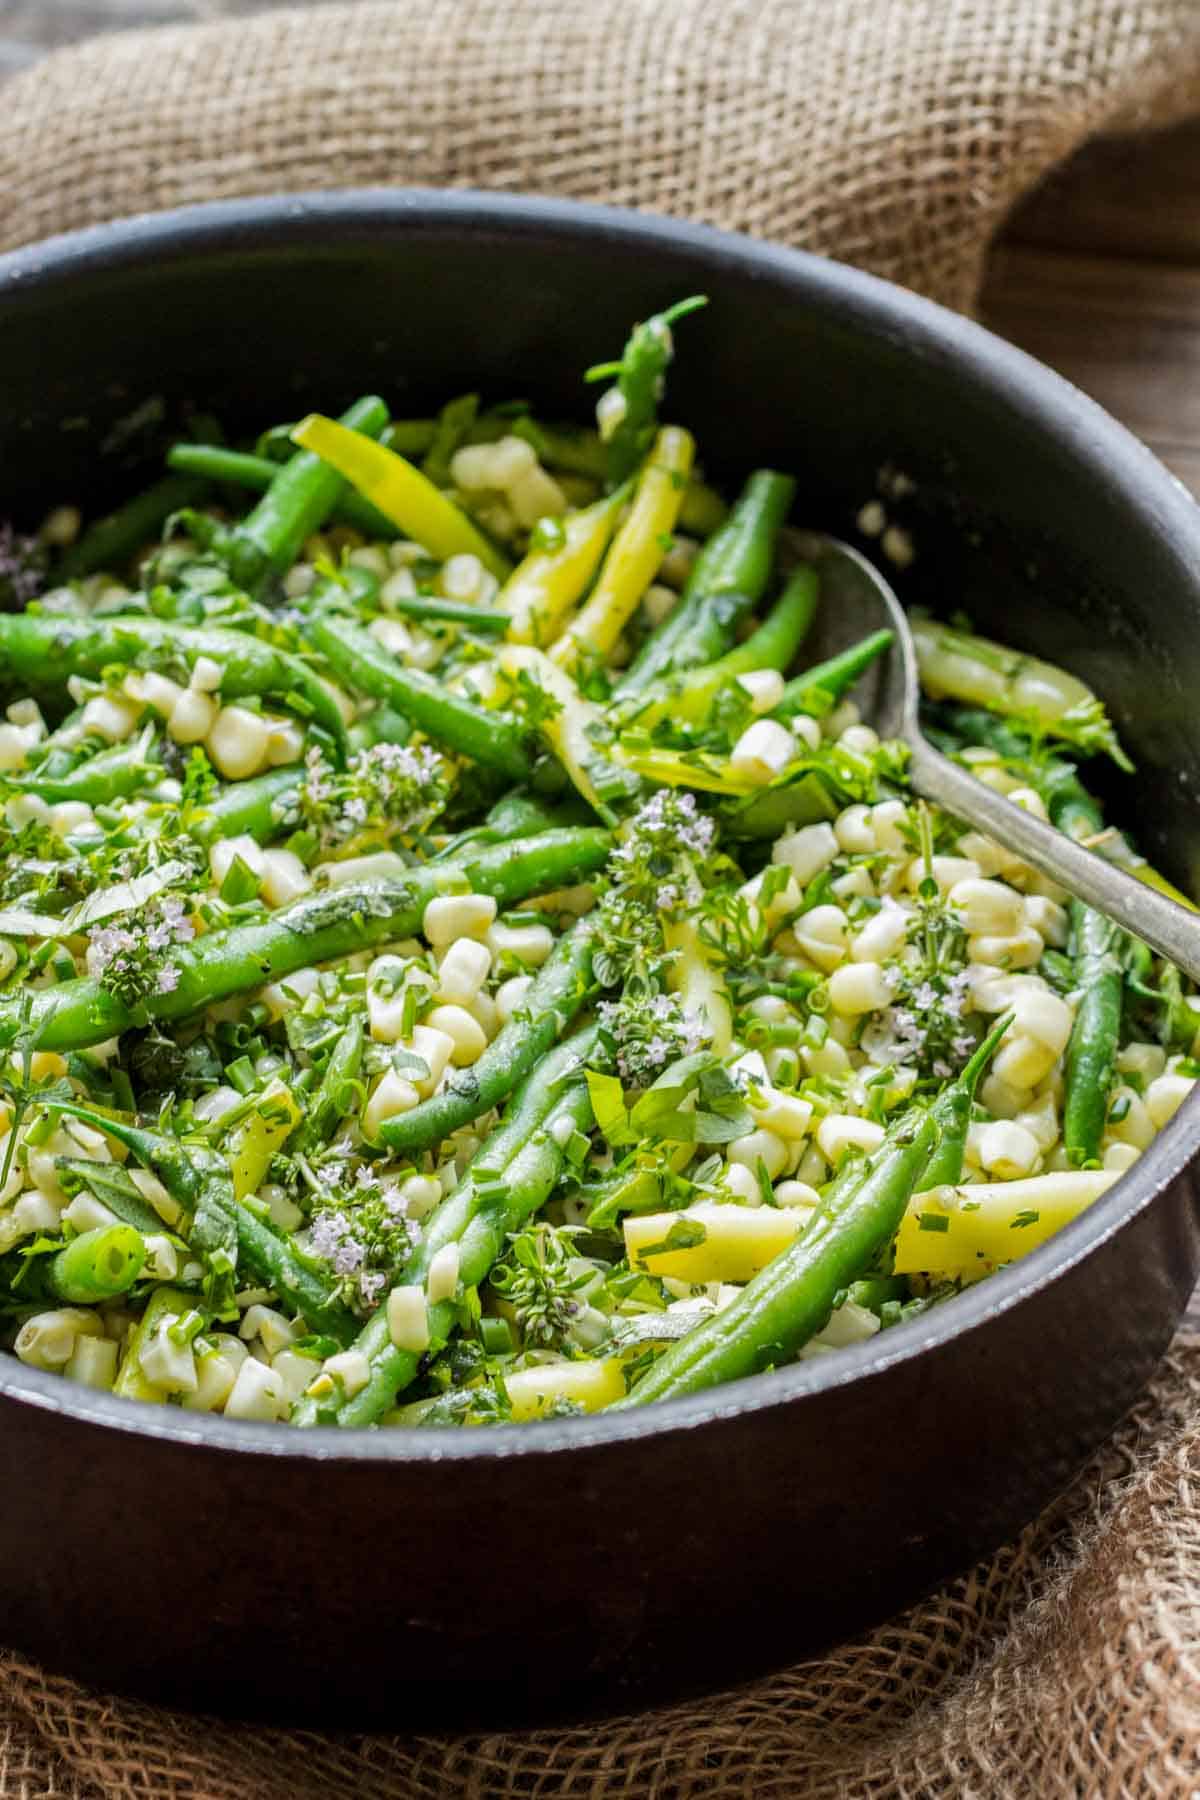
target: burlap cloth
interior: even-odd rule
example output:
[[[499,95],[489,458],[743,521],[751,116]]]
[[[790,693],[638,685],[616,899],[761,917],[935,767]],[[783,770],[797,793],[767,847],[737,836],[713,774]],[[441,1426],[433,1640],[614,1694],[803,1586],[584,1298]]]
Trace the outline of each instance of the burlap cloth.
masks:
[[[1200,105],[1200,0],[408,0],[275,13],[249,21],[118,35],[58,55],[6,86],[0,123],[0,244],[10,245],[119,214],[265,190],[404,183],[533,190],[675,212],[836,254],[967,308],[976,294],[988,240],[1015,199],[1096,129],[1162,123]],[[339,1737],[248,1728],[177,1716],[84,1691],[13,1656],[0,1658],[0,1800],[247,1800],[470,1796],[918,1796],[1197,1795],[1200,1780],[1200,1339],[1179,1338],[1143,1403],[1065,1495],[1012,1546],[872,1635],[737,1693],[586,1728],[508,1735]]]

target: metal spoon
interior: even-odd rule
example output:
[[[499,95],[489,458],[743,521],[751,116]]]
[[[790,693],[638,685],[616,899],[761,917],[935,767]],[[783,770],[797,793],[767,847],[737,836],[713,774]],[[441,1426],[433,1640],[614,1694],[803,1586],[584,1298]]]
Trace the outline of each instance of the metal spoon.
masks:
[[[875,567],[853,547],[820,533],[789,533],[798,553],[818,567],[821,581],[816,653],[822,659],[884,626],[895,634],[891,650],[871,667],[856,690],[863,712],[881,737],[904,739],[910,749],[909,778],[914,791],[982,832],[1137,937],[1200,984],[1200,917],[1006,799],[935,749],[922,734],[919,723],[919,680],[915,646],[904,612],[889,584]]]

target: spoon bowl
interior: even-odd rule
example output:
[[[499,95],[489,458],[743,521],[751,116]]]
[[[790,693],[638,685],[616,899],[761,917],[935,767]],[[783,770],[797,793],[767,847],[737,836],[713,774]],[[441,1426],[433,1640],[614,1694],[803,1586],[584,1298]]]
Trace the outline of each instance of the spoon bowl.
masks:
[[[922,734],[919,717],[920,689],[916,648],[904,609],[882,573],[854,547],[821,533],[791,533],[793,548],[819,570],[821,598],[811,648],[823,660],[883,627],[893,633],[892,647],[870,667],[854,691],[861,711],[881,737],[905,741],[910,753],[908,776],[914,791],[989,837],[1167,958],[1195,982],[1200,982],[1200,916],[1008,800],[935,748]]]

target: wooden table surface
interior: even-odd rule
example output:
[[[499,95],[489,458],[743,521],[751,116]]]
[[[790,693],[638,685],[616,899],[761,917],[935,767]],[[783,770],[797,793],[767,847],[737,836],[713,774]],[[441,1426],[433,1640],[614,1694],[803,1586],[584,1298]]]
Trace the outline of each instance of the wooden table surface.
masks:
[[[980,311],[986,324],[1071,378],[1141,436],[1200,498],[1200,121],[1193,125],[1138,138],[1101,141],[1086,149],[1021,208],[993,252]],[[283,0],[0,0],[0,76],[27,66],[48,50],[102,30],[245,15],[267,10]],[[1200,1330],[1200,1288],[1189,1310],[1189,1323]]]

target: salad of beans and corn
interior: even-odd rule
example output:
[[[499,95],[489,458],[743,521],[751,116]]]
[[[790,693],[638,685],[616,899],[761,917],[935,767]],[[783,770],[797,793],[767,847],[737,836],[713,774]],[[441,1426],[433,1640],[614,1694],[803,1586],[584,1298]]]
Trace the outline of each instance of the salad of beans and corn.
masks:
[[[689,431],[658,420],[675,323],[698,299],[636,326],[619,361],[588,372],[605,383],[594,430],[550,426],[523,408],[455,398],[435,418],[395,420],[374,395],[231,449],[204,421],[170,451],[166,477],[87,529],[63,506],[31,538],[0,532],[0,664],[10,699],[0,741],[0,1299],[5,1342],[25,1364],[145,1402],[300,1426],[483,1424],[639,1405],[859,1342],[938,1305],[1043,1241],[1119,1180],[1192,1088],[1200,1004],[1171,966],[986,838],[911,798],[902,744],[881,742],[851,697],[886,631],[815,667],[803,655],[821,584],[788,540],[793,479],[760,469],[728,500],[703,481]],[[1101,813],[1077,771],[1092,755],[1125,759],[1097,698],[1066,673],[919,613],[914,617],[931,735],[993,788],[1165,887]],[[858,518],[863,541],[904,564],[914,556],[894,472]]]

